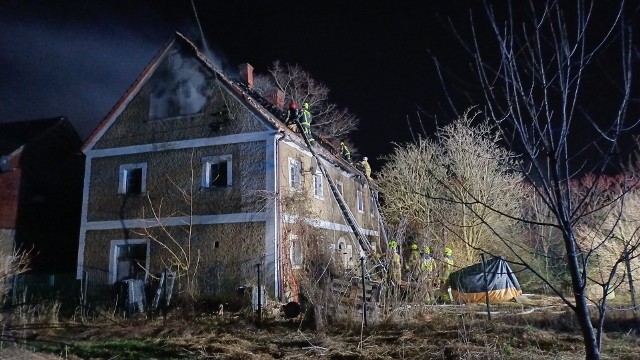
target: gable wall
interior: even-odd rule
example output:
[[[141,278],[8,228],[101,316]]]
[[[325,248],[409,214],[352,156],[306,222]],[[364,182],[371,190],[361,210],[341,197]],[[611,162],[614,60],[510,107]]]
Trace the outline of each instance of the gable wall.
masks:
[[[92,149],[104,149],[135,145],[167,142],[260,131],[268,129],[255,116],[250,115],[246,107],[233,97],[212,71],[194,58],[192,54],[178,43],[174,43],[157,66],[153,69],[153,73],[140,87],[130,100],[118,106],[124,106],[120,113],[113,113],[116,117],[94,145]],[[175,109],[171,111],[161,112],[159,108]],[[167,113],[167,116],[157,115]],[[197,104],[189,107],[190,103]],[[188,110],[174,110],[184,108]]]

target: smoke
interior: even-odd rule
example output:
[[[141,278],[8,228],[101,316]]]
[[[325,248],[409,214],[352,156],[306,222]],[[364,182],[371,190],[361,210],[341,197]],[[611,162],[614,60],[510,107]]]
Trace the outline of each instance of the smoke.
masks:
[[[168,56],[158,68],[150,81],[151,85],[150,108],[149,116],[151,120],[189,115],[199,113],[212,95],[211,82],[205,77],[200,64],[194,59],[185,55],[178,50]]]

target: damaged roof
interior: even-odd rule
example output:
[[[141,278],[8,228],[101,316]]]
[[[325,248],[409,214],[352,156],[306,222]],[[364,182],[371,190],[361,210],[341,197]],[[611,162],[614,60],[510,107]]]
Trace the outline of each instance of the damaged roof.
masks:
[[[166,44],[163,48],[149,63],[126,92],[88,138],[82,149],[83,153],[90,150],[93,146],[106,131],[111,123],[117,118],[135,96],[150,77],[172,45],[177,41],[186,46],[202,64],[212,71],[216,78],[250,110],[279,131],[287,134],[292,139],[304,146],[304,141],[300,135],[287,128],[283,121],[283,110],[276,107],[254,90],[242,83],[229,78],[212,64],[203,53],[199,51],[195,44],[177,31],[174,38]],[[318,152],[326,159],[352,173],[357,170],[337,155],[337,151],[330,142],[323,138],[316,136],[322,146]]]

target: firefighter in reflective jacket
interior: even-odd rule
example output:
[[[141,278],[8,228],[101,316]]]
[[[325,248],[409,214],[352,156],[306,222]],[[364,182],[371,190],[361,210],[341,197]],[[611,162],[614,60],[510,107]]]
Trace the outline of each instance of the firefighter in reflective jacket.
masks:
[[[363,157],[362,162],[361,160],[360,165],[366,176],[368,180],[372,180],[371,175],[371,168],[368,162],[368,158],[367,157]]]
[[[346,160],[347,162],[351,163],[351,156],[350,152],[348,148],[343,142],[340,143],[341,150],[341,154],[342,158]]]
[[[397,243],[394,239],[389,242],[390,259],[389,268],[389,280],[396,286],[400,285],[401,279],[401,261],[399,253],[397,251]]]
[[[434,265],[434,261],[430,254],[430,247],[425,245],[423,249],[422,256],[422,260],[421,271],[423,275],[427,275],[428,277],[432,273]]]
[[[296,119],[300,116],[299,111],[295,102],[292,102],[289,107],[287,111],[287,113],[285,121],[285,125],[291,130],[295,132],[297,131]]]
[[[409,272],[411,277],[416,281],[420,271],[421,262],[417,244],[413,243],[410,247],[410,253],[405,269]]]
[[[301,113],[299,120],[299,121],[302,128],[303,132],[306,136],[309,142],[313,142],[314,140],[313,136],[311,132],[310,128],[312,121],[312,116],[309,110],[309,105],[306,101],[303,105],[302,115]]]
[[[452,257],[452,250],[448,247],[444,247],[444,257],[441,263],[441,267],[439,276],[440,286],[440,301],[445,302],[450,302],[451,300],[449,296],[449,277],[454,264]]]
[[[421,262],[419,280],[421,285],[424,290],[426,298],[428,304],[432,304],[434,301],[433,289],[434,285],[433,280],[434,260],[430,254],[430,247],[425,245],[421,254]]]

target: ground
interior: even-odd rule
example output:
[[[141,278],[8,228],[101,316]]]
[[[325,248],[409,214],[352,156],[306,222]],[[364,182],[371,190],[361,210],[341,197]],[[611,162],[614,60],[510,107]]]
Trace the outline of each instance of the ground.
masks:
[[[306,358],[341,359],[583,359],[582,340],[572,315],[555,299],[540,301],[530,296],[518,302],[492,306],[492,320],[488,321],[484,304],[456,306],[406,306],[390,310],[376,323],[364,327],[362,322],[352,318],[335,319],[323,332],[310,330],[298,319],[285,319],[267,316],[259,325],[254,318],[241,313],[199,314],[190,318],[176,310],[165,317],[138,316],[132,319],[101,317],[88,322],[69,321],[51,326],[34,327],[20,334],[29,339],[26,345],[4,345],[0,353],[0,359],[272,359],[301,359]],[[640,328],[632,312],[612,309],[603,340],[604,359],[640,359]],[[358,312],[352,309],[347,312],[352,315]]]

